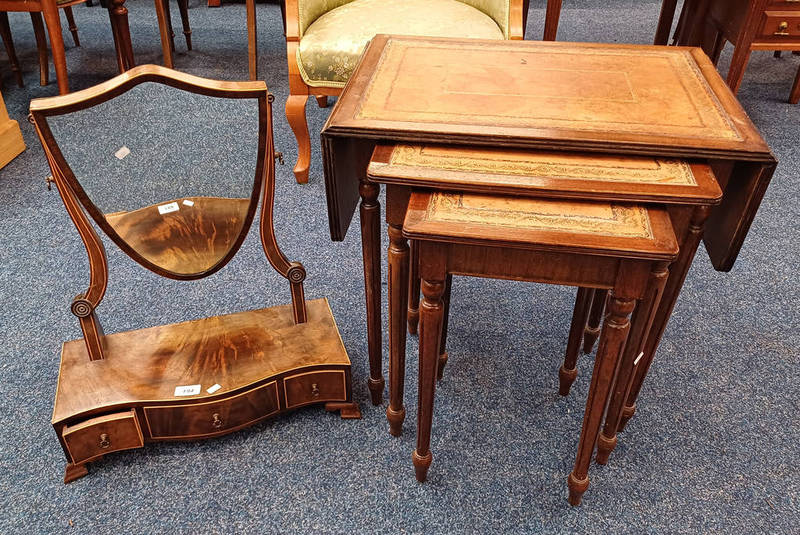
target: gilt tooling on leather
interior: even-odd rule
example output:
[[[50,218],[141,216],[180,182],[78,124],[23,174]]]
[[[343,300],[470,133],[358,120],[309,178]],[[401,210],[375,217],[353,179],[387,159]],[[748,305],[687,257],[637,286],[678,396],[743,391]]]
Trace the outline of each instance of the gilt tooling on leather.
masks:
[[[404,123],[429,123],[448,126],[483,125],[495,128],[517,128],[630,135],[649,135],[656,123],[661,135],[706,141],[742,141],[742,136],[699,70],[690,50],[675,47],[628,49],[603,48],[564,43],[535,47],[527,43],[507,41],[501,48],[490,42],[460,43],[391,39],[387,44],[364,93],[354,119]],[[571,83],[580,78],[581,84]]]
[[[455,147],[398,145],[392,153],[390,163],[393,168],[403,167],[422,168],[439,178],[446,180],[450,172],[469,173],[500,175],[503,181],[509,184],[526,183],[528,178],[533,177],[620,182],[678,185],[696,185],[697,183],[687,161],[675,159],[596,155],[589,159],[583,154],[543,151],[539,152],[489,149],[479,150]]]
[[[485,195],[437,192],[431,195],[425,217],[426,221],[499,226],[515,230],[523,228],[551,232],[563,232],[634,238],[653,238],[653,233],[647,210],[642,205],[553,200]]]

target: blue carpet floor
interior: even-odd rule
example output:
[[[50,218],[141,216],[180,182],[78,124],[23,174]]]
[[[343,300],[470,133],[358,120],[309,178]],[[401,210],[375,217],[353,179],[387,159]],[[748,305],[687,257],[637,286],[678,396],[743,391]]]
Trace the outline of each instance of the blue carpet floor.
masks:
[[[306,264],[308,298],[328,297],[353,364],[354,392],[364,419],[345,422],[319,408],[305,409],[222,438],[200,442],[153,444],[92,463],[90,475],[67,486],[62,483],[64,458],[50,424],[61,342],[81,336],[76,319],[67,311],[72,297],[86,287],[88,272],[84,249],[55,192],[44,188],[48,165],[26,115],[30,98],[57,94],[55,83],[39,88],[35,46],[27,14],[9,14],[27,86],[18,90],[2,58],[3,94],[11,117],[19,121],[29,149],[0,172],[0,400],[0,533],[496,533],[797,533],[800,529],[800,422],[800,357],[798,191],[800,107],[785,103],[800,57],[754,52],[739,97],[781,161],[733,272],[715,273],[701,247],[640,399],[638,414],[623,434],[609,466],[591,468],[592,483],[580,508],[566,503],[566,479],[573,462],[589,378],[588,358],[569,397],[557,395],[557,373],[567,335],[574,290],[560,287],[460,278],[455,279],[449,340],[450,364],[438,389],[432,448],[434,459],[427,484],[416,483],[411,463],[416,407],[416,339],[410,339],[406,428],[403,438],[389,437],[383,408],[368,403],[366,343],[359,235],[353,227],[342,244],[329,239],[318,141],[314,142],[310,184],[295,185],[290,164],[277,169],[277,235],[288,257]],[[108,333],[289,302],[288,288],[266,263],[255,232],[251,232],[238,255],[220,273],[198,282],[175,282],[145,271],[107,241],[111,280],[98,314]],[[190,11],[195,51],[188,53],[178,31],[175,68],[203,76],[234,80],[247,78],[244,4],[227,4],[214,11],[193,0]],[[565,1],[560,40],[651,43],[660,5],[656,0]],[[117,74],[107,13],[99,7],[74,7],[83,46],[75,49],[66,33],[68,69],[73,90],[89,86]],[[286,54],[277,5],[259,4],[260,73],[276,96],[275,131],[277,148],[293,163],[297,149],[281,108],[287,95]],[[160,47],[152,1],[128,0],[136,61],[160,63]],[[215,142],[235,175],[242,138],[223,131],[231,126],[230,110],[207,109],[196,137]],[[175,176],[199,155],[187,150],[164,156],[154,174]],[[541,36],[544,1],[532,1],[528,37]],[[99,152],[126,139],[95,139],[77,130],[74,137]],[[310,129],[315,140],[328,111],[309,104]],[[147,130],[119,123],[128,143],[150,139]],[[725,72],[732,51],[728,45],[719,68]],[[147,185],[131,183],[131,191],[145,191]]]

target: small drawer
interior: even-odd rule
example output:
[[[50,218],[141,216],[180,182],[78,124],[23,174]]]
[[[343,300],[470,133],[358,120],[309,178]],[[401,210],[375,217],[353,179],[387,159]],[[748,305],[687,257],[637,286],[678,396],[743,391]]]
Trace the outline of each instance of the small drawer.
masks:
[[[306,404],[327,401],[346,401],[346,379],[344,370],[325,370],[327,371],[307,372],[289,376],[284,379],[284,384],[287,408],[292,408]]]
[[[278,393],[277,380],[229,398],[211,402],[199,402],[176,405],[144,407],[144,412],[150,436],[155,439],[197,438],[221,434],[244,426],[280,411]]]
[[[65,444],[74,464],[79,464],[111,452],[143,447],[144,443],[142,432],[134,410],[106,415],[94,418],[63,429],[62,436]]]
[[[760,35],[766,38],[795,38],[800,37],[800,11],[765,11],[765,16]]]

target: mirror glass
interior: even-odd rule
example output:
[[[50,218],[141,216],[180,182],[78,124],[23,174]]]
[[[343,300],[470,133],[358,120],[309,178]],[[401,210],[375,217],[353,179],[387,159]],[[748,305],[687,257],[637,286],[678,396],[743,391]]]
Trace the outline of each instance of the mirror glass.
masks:
[[[89,201],[110,229],[109,235],[125,243],[145,260],[166,271],[181,275],[200,274],[214,266],[228,254],[242,232],[250,205],[257,163],[258,139],[258,102],[254,99],[223,99],[198,95],[155,83],[142,83],[124,94],[90,109],[48,118],[48,123],[62,153]]]

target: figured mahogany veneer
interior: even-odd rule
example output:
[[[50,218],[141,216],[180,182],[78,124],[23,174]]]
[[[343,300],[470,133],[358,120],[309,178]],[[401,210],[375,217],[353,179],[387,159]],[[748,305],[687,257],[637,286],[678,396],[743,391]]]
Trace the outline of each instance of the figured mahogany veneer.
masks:
[[[145,443],[134,409],[122,412],[110,414],[90,419],[69,427],[63,427],[62,435],[64,444],[73,463],[84,463],[110,452],[142,447]]]
[[[223,434],[250,424],[279,412],[281,407],[279,402],[277,381],[272,381],[229,398],[210,402],[144,407],[146,426],[151,439],[177,439],[200,438]]]
[[[146,260],[171,272],[193,274],[207,271],[225,257],[240,234],[247,215],[250,199],[199,197],[184,197],[131,211],[106,214],[105,219],[118,235]],[[175,202],[180,207],[177,211],[161,214],[158,207]]]
[[[52,422],[72,465],[82,464],[109,452],[138,447],[149,441],[206,438],[231,432],[266,418],[309,403],[340,402],[352,405],[350,364],[326,299],[319,299],[306,302],[308,321],[295,325],[291,304],[114,334],[105,336],[106,356],[103,360],[89,361],[84,340],[76,340],[64,343]],[[200,384],[200,393],[190,396],[175,396],[175,387]],[[212,385],[220,385],[219,390],[207,393]]]

